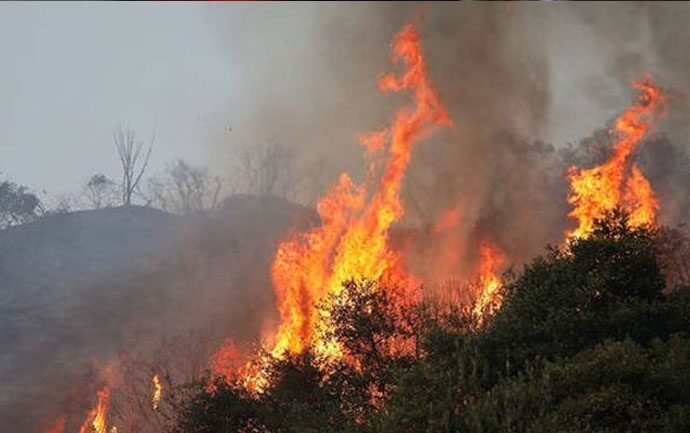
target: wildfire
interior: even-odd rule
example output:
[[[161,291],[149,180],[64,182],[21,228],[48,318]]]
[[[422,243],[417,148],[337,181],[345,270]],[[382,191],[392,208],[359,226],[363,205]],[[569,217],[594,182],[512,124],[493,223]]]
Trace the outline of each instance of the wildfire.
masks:
[[[101,372],[101,376],[105,383],[97,393],[97,401],[95,406],[89,411],[82,424],[79,433],[108,433],[108,416],[111,396],[111,392],[115,379],[115,364],[108,364]],[[117,433],[117,427],[111,426],[109,433]]]
[[[161,400],[162,394],[162,385],[159,378],[159,374],[155,374],[152,378],[153,389],[152,400],[152,407],[154,411],[158,409]]]
[[[656,116],[660,113],[660,106],[665,102],[665,97],[649,78],[639,82],[633,82],[632,86],[639,92],[636,102],[625,110],[615,121],[614,131],[617,135],[617,140],[613,147],[614,153],[612,157],[601,165],[588,169],[570,168],[568,174],[571,190],[567,200],[574,208],[568,215],[578,221],[578,227],[565,233],[567,237],[585,237],[591,232],[595,219],[602,217],[605,212],[619,206],[630,212],[630,223],[634,226],[654,223],[659,205],[652,187],[637,165],[630,161],[642,139],[652,127]]]
[[[97,392],[97,405],[90,411],[80,429],[78,433],[107,433],[108,429],[107,423],[107,419],[110,397],[110,391],[108,387],[105,387]],[[117,430],[114,426],[111,432],[116,432]]]
[[[237,348],[233,339],[227,338],[224,343],[212,356],[210,362],[211,371],[217,376],[221,376],[232,380],[239,379],[241,385],[246,389],[253,392],[259,392],[266,388],[267,382],[264,374],[268,359],[265,354],[261,354],[255,358],[243,361],[240,351]]]
[[[388,247],[389,228],[403,216],[404,208],[400,198],[401,185],[413,145],[436,125],[450,126],[451,122],[427,76],[425,59],[415,27],[410,23],[394,38],[392,62],[402,62],[405,72],[399,77],[389,73],[379,79],[379,90],[386,92],[410,91],[414,102],[401,108],[392,124],[384,129],[365,135],[360,139],[370,157],[385,157],[370,166],[383,168],[374,192],[369,192],[366,184],[356,186],[347,174],[342,174],[339,181],[318,203],[317,210],[323,223],[320,227],[292,237],[279,244],[272,268],[272,276],[277,297],[281,321],[271,353],[279,358],[287,352],[300,353],[310,344],[315,344],[316,351],[325,356],[340,356],[339,348],[322,340],[323,324],[314,305],[340,291],[342,283],[348,279],[392,282],[409,282],[411,277],[403,270],[400,254]]]
[[[479,282],[479,292],[476,299],[473,312],[481,321],[484,316],[492,313],[499,307],[501,302],[499,290],[501,282],[499,275],[500,268],[504,265],[506,258],[502,250],[497,246],[487,240],[483,240],[479,246],[479,263],[477,271]]]

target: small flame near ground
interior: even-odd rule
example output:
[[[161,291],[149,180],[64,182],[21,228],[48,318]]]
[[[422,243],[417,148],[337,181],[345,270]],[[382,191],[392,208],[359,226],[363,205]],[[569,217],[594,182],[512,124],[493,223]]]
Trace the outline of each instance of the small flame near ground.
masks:
[[[163,388],[158,374],[155,374],[152,378],[153,391],[152,398],[152,407],[154,411],[158,409],[162,396],[162,392]]]
[[[632,159],[643,137],[650,131],[657,117],[661,114],[666,98],[647,76],[644,80],[631,83],[638,92],[637,101],[625,110],[615,121],[614,129],[617,139],[613,147],[614,153],[605,163],[589,169],[580,169],[572,166],[568,172],[570,187],[568,202],[574,207],[568,216],[578,221],[577,228],[566,231],[566,237],[586,237],[592,230],[595,219],[603,217],[605,212],[620,206],[630,214],[630,223],[632,227],[655,223],[659,204],[652,186]]]
[[[114,364],[109,364],[100,371],[101,381],[105,383],[96,393],[96,403],[87,413],[82,422],[78,431],[80,433],[117,433],[118,430],[116,426],[108,426],[108,416],[110,408],[111,393],[115,379],[115,368]],[[64,415],[60,415],[51,426],[43,430],[43,433],[63,433],[66,427],[67,419]]]
[[[90,410],[79,431],[79,433],[108,433],[107,419],[110,400],[110,391],[109,387],[105,387],[97,392],[97,402],[95,407]],[[117,430],[114,426],[111,430],[112,433],[115,433]]]
[[[78,433],[117,433],[117,427],[113,426],[108,427],[108,416],[110,408],[111,391],[115,382],[115,364],[108,364],[105,368],[101,370],[101,375],[102,379],[106,384],[99,389],[96,395],[97,401],[94,407],[89,411],[81,425]]]
[[[239,379],[241,385],[250,392],[261,392],[268,384],[265,375],[265,369],[269,361],[267,354],[263,353],[259,354],[251,359],[245,360],[236,345],[232,338],[227,338],[222,345],[212,356],[210,362],[210,368],[214,375],[227,378],[235,378]]]

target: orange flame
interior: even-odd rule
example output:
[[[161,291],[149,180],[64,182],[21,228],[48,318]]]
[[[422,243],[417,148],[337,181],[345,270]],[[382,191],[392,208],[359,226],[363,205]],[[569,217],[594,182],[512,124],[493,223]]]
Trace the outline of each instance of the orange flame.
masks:
[[[252,392],[259,392],[266,388],[267,382],[265,375],[265,370],[268,360],[264,354],[255,359],[251,359],[244,361],[240,352],[237,348],[233,339],[229,338],[224,341],[222,346],[212,355],[210,362],[211,371],[216,376],[224,377],[228,380],[239,380],[240,384],[246,389]]]
[[[235,374],[241,358],[233,339],[227,338],[219,349],[211,356],[210,363],[211,371],[217,376],[222,376],[229,378]]]
[[[161,400],[162,394],[162,385],[158,374],[155,374],[152,378],[153,389],[152,400],[152,407],[154,411],[158,409]]]
[[[402,107],[390,127],[363,136],[360,140],[367,149],[367,156],[374,157],[386,149],[386,159],[382,161],[382,172],[375,190],[370,194],[365,185],[356,186],[347,174],[342,174],[338,183],[318,202],[317,209],[323,225],[307,232],[298,234],[280,243],[272,267],[272,274],[281,321],[271,351],[272,355],[282,357],[286,352],[299,353],[312,343],[319,354],[340,357],[340,349],[322,340],[324,324],[314,306],[329,295],[339,293],[343,282],[349,279],[361,280],[365,279],[393,283],[410,282],[412,277],[403,270],[400,254],[389,247],[389,228],[403,216],[404,208],[400,198],[401,185],[413,145],[438,125],[450,126],[451,122],[427,76],[426,64],[415,27],[410,23],[394,38],[392,61],[403,63],[405,72],[399,77],[388,73],[378,80],[381,91],[411,91],[414,103]]]
[[[651,185],[642,173],[637,165],[633,165],[630,176],[626,181],[626,188],[624,198],[624,203],[627,203],[627,207],[630,212],[630,217],[629,221],[632,226],[636,227],[647,224],[652,224],[655,222],[657,213],[659,208],[659,202]]]
[[[565,233],[567,237],[585,237],[591,232],[595,219],[600,218],[608,211],[620,206],[631,214],[630,223],[634,226],[654,224],[659,205],[651,185],[636,165],[631,165],[631,158],[642,140],[652,127],[655,116],[660,113],[660,105],[664,103],[665,97],[649,78],[639,82],[633,82],[632,86],[639,92],[637,101],[623,112],[615,121],[615,132],[619,140],[614,144],[614,154],[609,160],[598,166],[589,169],[569,168],[568,175],[571,190],[567,201],[575,207],[568,215],[578,221],[578,227]]]
[[[115,380],[115,364],[108,364],[101,372],[101,377],[106,383],[97,393],[97,404],[88,413],[81,426],[79,433],[108,433],[108,425],[107,421],[110,403],[111,389]],[[112,426],[110,430],[111,433],[117,432],[117,428]]]
[[[88,414],[79,431],[79,433],[107,433],[107,416],[109,407],[110,393],[109,388],[105,387],[98,391],[97,396],[97,404]],[[114,431],[117,429],[113,427]]]
[[[479,263],[477,271],[479,282],[479,292],[476,298],[473,313],[479,318],[480,322],[485,315],[491,314],[500,307],[501,301],[500,293],[498,290],[501,284],[499,273],[500,268],[504,265],[506,258],[504,252],[496,245],[487,240],[483,240],[479,246]]]

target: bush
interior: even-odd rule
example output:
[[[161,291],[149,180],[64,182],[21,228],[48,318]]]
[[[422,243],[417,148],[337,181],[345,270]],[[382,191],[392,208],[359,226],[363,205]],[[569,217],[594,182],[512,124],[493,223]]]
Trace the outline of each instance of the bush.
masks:
[[[228,386],[203,391],[186,406],[181,425],[198,426],[196,431],[339,432],[419,433],[464,432],[682,432],[690,430],[690,291],[682,288],[664,295],[665,283],[658,259],[658,231],[652,228],[629,228],[626,215],[617,211],[598,221],[591,238],[571,240],[563,248],[549,248],[547,254],[532,261],[516,278],[503,287],[503,307],[479,329],[461,314],[451,319],[394,299],[398,292],[368,283],[349,282],[340,295],[325,302],[330,329],[326,336],[339,344],[345,354],[341,362],[326,363],[309,353],[270,362],[269,388],[257,396],[244,395],[241,389]]]

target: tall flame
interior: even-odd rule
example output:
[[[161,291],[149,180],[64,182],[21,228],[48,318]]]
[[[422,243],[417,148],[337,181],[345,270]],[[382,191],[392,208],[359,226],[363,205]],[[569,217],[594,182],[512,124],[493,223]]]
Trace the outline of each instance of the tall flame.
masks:
[[[317,209],[322,221],[322,226],[294,236],[280,243],[272,267],[272,274],[281,321],[271,353],[279,358],[287,352],[300,353],[310,344],[314,344],[317,351],[324,355],[338,356],[339,349],[324,343],[320,337],[324,326],[315,308],[315,304],[340,291],[342,283],[349,279],[365,279],[389,282],[409,282],[411,277],[403,270],[400,254],[390,248],[388,240],[390,227],[403,216],[404,210],[400,197],[401,185],[413,145],[438,125],[450,126],[451,122],[427,76],[426,64],[417,31],[413,24],[407,24],[393,41],[392,62],[401,62],[405,67],[400,77],[388,73],[379,79],[379,89],[384,92],[410,91],[413,102],[401,108],[392,124],[381,130],[364,135],[360,140],[367,149],[367,156],[383,158],[371,167],[381,167],[381,175],[374,191],[370,193],[366,184],[356,186],[347,174],[342,174],[338,183],[318,202]]]
[[[499,273],[500,268],[504,265],[506,258],[504,252],[496,245],[485,239],[479,244],[479,263],[477,271],[479,283],[479,291],[477,295],[473,312],[481,322],[482,318],[487,314],[493,313],[500,305],[501,301],[500,294],[498,290],[501,284]]]
[[[642,139],[651,128],[665,97],[649,78],[631,84],[639,92],[636,102],[625,110],[615,121],[614,131],[617,135],[617,140],[613,147],[614,153],[612,157],[601,165],[588,169],[570,168],[568,174],[571,190],[567,201],[574,207],[568,215],[578,221],[578,227],[565,233],[569,237],[585,237],[591,232],[595,219],[602,217],[606,212],[618,206],[623,208],[630,213],[630,223],[634,226],[654,223],[659,206],[653,189],[636,164],[630,161]]]

